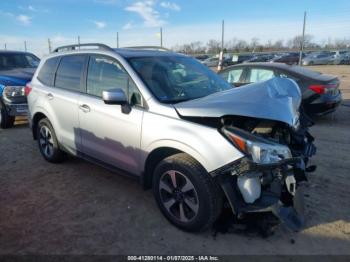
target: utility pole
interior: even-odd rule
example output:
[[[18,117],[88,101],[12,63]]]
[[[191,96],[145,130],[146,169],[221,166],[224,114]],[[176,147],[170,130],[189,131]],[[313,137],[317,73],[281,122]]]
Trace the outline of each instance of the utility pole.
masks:
[[[48,46],[49,52],[50,54],[52,49],[51,46],[51,42],[49,37],[48,39]]]
[[[224,19],[222,22],[222,33],[221,46],[221,50],[223,53],[224,49]]]
[[[163,47],[163,31],[161,26],[160,29],[160,46]]]
[[[117,39],[116,37],[117,44],[117,48],[119,48],[119,32],[117,32]]]
[[[24,49],[26,53],[27,51],[27,44],[25,40],[24,42]]]
[[[222,29],[221,46],[221,50],[219,56],[219,61],[217,70],[219,71],[223,68],[224,52],[224,20],[222,20]]]
[[[78,48],[80,51],[80,36],[78,36]]]
[[[299,66],[301,66],[302,62],[302,57],[304,46],[305,31],[306,23],[306,18],[307,14],[305,10],[304,14],[303,27],[302,36],[300,48],[299,61]]]

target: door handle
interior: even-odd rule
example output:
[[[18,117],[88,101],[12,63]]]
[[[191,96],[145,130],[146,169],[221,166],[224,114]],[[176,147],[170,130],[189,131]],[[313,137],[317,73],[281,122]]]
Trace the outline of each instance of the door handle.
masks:
[[[50,93],[48,93],[47,96],[48,99],[51,100],[55,97]]]
[[[88,105],[84,104],[82,105],[79,106],[79,107],[82,111],[86,113],[89,112],[90,112],[90,107]]]

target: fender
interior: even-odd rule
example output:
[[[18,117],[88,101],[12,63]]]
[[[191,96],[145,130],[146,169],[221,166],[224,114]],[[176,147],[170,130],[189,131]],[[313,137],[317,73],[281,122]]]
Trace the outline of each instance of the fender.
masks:
[[[35,115],[38,113],[44,114],[49,120],[51,123],[54,129],[56,130],[57,125],[51,116],[51,114],[44,108],[40,106],[36,106],[31,114],[30,119],[31,127],[34,133],[33,126],[33,122],[32,124]]]
[[[141,155],[141,163],[140,168],[142,168],[141,173],[145,171],[146,160],[150,153],[159,148],[166,147],[176,149],[185,153],[189,155],[199,162],[206,170],[208,173],[210,168],[207,163],[208,163],[204,157],[200,152],[188,145],[184,143],[177,141],[169,139],[163,139],[152,142],[146,149],[143,150],[147,153]]]

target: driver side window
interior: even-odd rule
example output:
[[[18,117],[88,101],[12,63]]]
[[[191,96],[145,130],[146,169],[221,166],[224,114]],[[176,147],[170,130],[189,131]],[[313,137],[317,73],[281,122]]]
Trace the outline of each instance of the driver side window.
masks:
[[[92,96],[102,97],[102,92],[105,90],[120,88],[123,90],[128,97],[129,101],[132,105],[137,105],[142,106],[142,102],[141,95],[135,84],[128,74],[120,64],[114,59],[106,56],[96,55],[90,56],[88,69],[87,80],[87,94],[94,95]]]

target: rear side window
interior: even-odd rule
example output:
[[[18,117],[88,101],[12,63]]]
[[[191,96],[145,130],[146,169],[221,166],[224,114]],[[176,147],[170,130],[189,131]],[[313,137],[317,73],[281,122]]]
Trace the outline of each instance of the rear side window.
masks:
[[[41,68],[38,74],[38,79],[44,84],[49,86],[53,86],[54,78],[56,69],[59,61],[59,57],[53,57],[55,58],[51,58],[45,61],[44,65]]]
[[[266,69],[262,69],[254,68],[256,69],[251,69],[249,78],[248,82],[252,83],[264,81],[268,80],[274,77],[274,73],[273,70]]]
[[[82,75],[86,58],[86,56],[82,55],[70,55],[68,56],[63,56],[57,70],[55,84],[56,87],[72,90],[77,91],[81,91],[81,85]]]
[[[231,84],[235,83],[240,82],[240,80],[243,70],[241,67],[240,69],[236,69],[228,71],[225,72],[220,75],[225,79]]]

